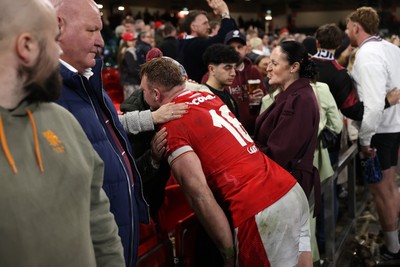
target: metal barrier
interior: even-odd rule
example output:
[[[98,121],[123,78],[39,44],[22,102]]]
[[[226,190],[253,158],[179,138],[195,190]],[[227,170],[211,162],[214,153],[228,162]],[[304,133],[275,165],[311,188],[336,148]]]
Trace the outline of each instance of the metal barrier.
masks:
[[[344,245],[351,233],[355,228],[356,219],[364,209],[366,201],[362,201],[357,206],[356,195],[356,170],[355,157],[358,151],[357,144],[353,144],[349,149],[339,156],[339,160],[334,175],[322,183],[322,191],[324,195],[325,215],[324,221],[325,225],[325,257],[330,266],[336,266],[337,261],[343,250]],[[335,188],[335,181],[340,173],[344,170],[347,166],[348,178],[348,212],[346,218],[342,218],[345,222],[340,224],[344,226],[341,232],[336,236],[335,204],[334,201],[335,196],[334,192]],[[366,194],[365,193],[363,197],[364,199]]]

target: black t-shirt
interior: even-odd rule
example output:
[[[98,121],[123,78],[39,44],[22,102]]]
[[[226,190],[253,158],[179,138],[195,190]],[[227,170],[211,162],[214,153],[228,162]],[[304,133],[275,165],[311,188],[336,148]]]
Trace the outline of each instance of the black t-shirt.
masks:
[[[220,90],[218,90],[212,87],[207,84],[204,84],[216,95],[227,105],[229,109],[235,116],[235,117],[239,119],[239,113],[238,104],[235,99],[227,90],[223,89],[222,91]]]

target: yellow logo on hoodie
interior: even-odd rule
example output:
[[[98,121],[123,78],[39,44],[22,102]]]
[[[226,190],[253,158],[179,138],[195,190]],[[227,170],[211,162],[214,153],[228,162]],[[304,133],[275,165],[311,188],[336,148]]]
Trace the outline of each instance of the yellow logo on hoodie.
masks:
[[[61,141],[53,131],[49,130],[43,132],[43,135],[47,140],[52,147],[55,152],[61,153],[65,152],[65,148]]]

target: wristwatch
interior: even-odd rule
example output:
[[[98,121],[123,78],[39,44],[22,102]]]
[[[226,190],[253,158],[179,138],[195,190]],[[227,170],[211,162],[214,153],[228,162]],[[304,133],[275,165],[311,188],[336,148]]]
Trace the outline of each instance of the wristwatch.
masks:
[[[160,167],[160,163],[152,159],[154,158],[151,158],[151,159],[151,166],[152,166],[154,170],[158,170]]]
[[[229,12],[224,12],[221,14],[221,18],[223,19],[226,18],[230,18],[230,16]]]

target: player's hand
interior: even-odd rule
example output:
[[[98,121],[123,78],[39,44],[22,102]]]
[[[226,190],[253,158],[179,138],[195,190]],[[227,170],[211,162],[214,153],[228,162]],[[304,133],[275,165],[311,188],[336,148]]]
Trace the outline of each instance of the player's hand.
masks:
[[[188,105],[184,103],[174,104],[176,103],[168,103],[164,105],[163,105],[158,109],[157,110],[152,112],[153,123],[156,125],[165,123],[175,119],[182,118],[183,114],[187,113]]]

